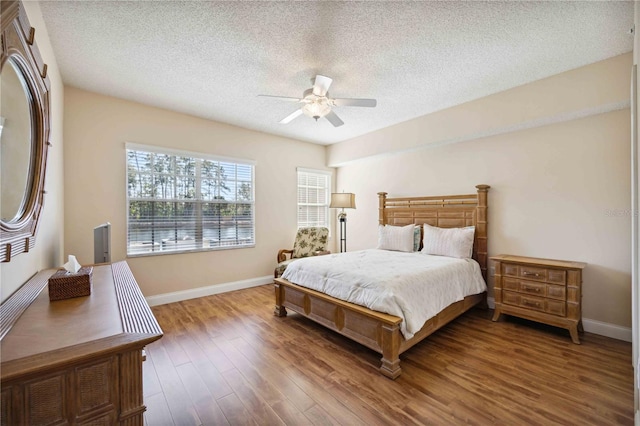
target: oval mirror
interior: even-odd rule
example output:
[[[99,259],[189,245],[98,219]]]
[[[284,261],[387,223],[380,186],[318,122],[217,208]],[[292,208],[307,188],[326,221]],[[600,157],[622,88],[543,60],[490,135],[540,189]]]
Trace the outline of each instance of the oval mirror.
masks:
[[[29,198],[31,189],[30,185],[33,172],[31,165],[32,152],[31,93],[17,64],[10,58],[0,73],[0,188],[0,217],[3,222],[14,223],[20,220],[24,214],[26,202]]]
[[[0,20],[1,24],[0,39],[0,126],[0,262],[7,262],[17,255],[31,250],[35,245],[39,220],[44,200],[44,186],[50,130],[49,105],[50,82],[47,75],[47,65],[43,62],[35,42],[35,29],[31,27],[21,2],[14,0],[1,0],[0,5]]]

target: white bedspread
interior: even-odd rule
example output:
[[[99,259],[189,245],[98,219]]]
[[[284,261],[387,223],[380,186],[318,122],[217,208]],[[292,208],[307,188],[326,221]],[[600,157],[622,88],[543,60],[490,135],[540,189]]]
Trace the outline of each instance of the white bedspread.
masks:
[[[372,249],[366,250],[311,257],[297,260],[288,265],[282,277],[293,283],[322,292],[336,298],[367,307],[373,310],[394,315],[402,318],[401,331],[405,339],[409,339],[422,328],[425,322],[453,303],[467,296],[480,293],[487,289],[478,263],[471,259],[460,259],[416,253],[409,253]]]

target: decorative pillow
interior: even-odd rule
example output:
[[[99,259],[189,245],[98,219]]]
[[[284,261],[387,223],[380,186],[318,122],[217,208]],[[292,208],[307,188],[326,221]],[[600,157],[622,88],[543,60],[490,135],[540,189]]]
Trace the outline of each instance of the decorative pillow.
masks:
[[[413,251],[416,252],[420,250],[421,236],[421,229],[420,225],[415,225],[414,230]]]
[[[460,258],[471,258],[474,240],[475,226],[460,228],[441,228],[423,224],[423,247],[422,251],[426,254],[439,255]]]
[[[414,225],[412,224],[405,226],[393,226],[387,225],[385,226],[379,225],[378,230],[378,249],[390,250],[408,252],[412,252],[414,245]]]

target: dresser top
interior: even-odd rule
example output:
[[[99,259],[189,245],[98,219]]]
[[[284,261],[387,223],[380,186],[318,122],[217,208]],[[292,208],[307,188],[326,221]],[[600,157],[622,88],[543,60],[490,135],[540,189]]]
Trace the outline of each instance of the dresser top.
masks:
[[[539,258],[511,255],[502,254],[500,255],[493,256],[489,258],[494,261],[506,262],[547,267],[553,267],[575,269],[584,269],[587,265],[586,263],[580,262],[560,260]]]
[[[122,333],[123,329],[114,289],[110,268],[95,267],[93,273],[92,295],[50,302],[47,285],[13,326],[9,334],[2,340],[1,353],[3,362],[25,357],[37,353],[46,352]],[[57,270],[50,270],[42,272],[46,275],[51,275]]]
[[[88,357],[97,352],[117,351],[124,346],[144,345],[161,337],[162,332],[144,298],[126,262],[119,262],[114,264],[94,266],[91,295],[50,302],[46,282],[55,270],[42,271],[2,304],[1,320],[5,333],[0,342],[1,366],[1,379],[31,371],[56,362],[68,362],[72,359]],[[11,312],[16,306],[16,300],[29,307],[11,318]],[[36,291],[25,293],[31,284],[35,284]]]

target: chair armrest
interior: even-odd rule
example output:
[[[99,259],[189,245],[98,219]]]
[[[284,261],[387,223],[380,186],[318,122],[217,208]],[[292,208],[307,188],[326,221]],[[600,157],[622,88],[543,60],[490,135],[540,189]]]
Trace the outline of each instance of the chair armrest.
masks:
[[[277,264],[286,260],[286,256],[287,252],[290,256],[293,254],[293,250],[282,249],[278,251],[277,258]]]
[[[331,254],[331,251],[326,250],[324,251],[317,251],[313,252],[313,255],[316,256],[326,255]]]

